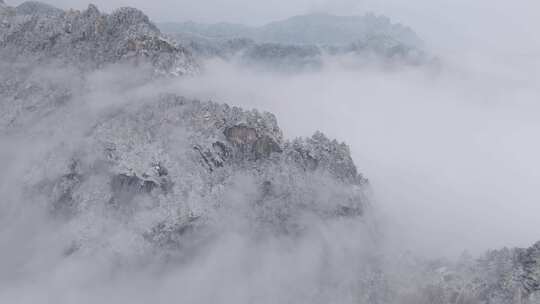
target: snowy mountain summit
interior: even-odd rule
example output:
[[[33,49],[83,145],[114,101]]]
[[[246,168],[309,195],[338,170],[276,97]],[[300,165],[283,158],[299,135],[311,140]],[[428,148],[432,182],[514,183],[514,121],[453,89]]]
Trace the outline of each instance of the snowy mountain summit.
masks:
[[[116,246],[105,231],[122,222],[134,241],[133,246],[144,248],[140,254],[148,254],[155,250],[188,247],[194,233],[212,234],[222,231],[241,229],[236,224],[249,225],[254,233],[292,235],[301,234],[315,223],[364,217],[369,207],[366,191],[369,183],[357,171],[348,147],[317,132],[309,138],[285,139],[273,114],[248,111],[211,101],[192,100],[159,89],[159,84],[168,78],[146,78],[137,63],[145,60],[162,73],[188,74],[196,69],[196,65],[182,47],[168,42],[142,12],[131,8],[118,9],[108,16],[91,4],[86,11],[62,11],[33,1],[14,8],[3,6],[0,51],[7,55],[2,62],[3,69],[11,72],[0,75],[0,134],[7,136],[54,137],[43,151],[44,162],[26,163],[30,171],[19,190],[24,193],[25,201],[43,205],[51,217],[69,226],[70,241],[64,248],[70,255],[99,250],[112,250]],[[77,134],[66,135],[66,129]],[[140,87],[144,94],[135,94]],[[130,249],[123,253],[131,257]],[[144,92],[144,85],[152,88]],[[107,106],[93,108],[102,103]]]
[[[476,259],[465,256],[457,262],[424,260],[385,248],[384,235],[368,181],[355,166],[349,146],[316,131],[310,137],[288,138],[272,113],[244,109],[215,101],[186,97],[188,85],[207,87],[208,78],[195,78],[203,73],[199,59],[216,56],[226,58],[241,54],[245,61],[287,66],[302,65],[317,66],[325,55],[377,53],[386,59],[407,58],[418,64],[420,39],[409,28],[372,15],[361,17],[339,17],[327,15],[298,16],[255,29],[236,25],[199,25],[192,23],[169,25],[169,31],[181,30],[179,42],[167,39],[142,11],[132,8],[120,8],[107,15],[93,5],[82,11],[59,9],[41,2],[26,2],[13,8],[0,1],[0,246],[4,257],[0,259],[0,302],[12,303],[21,297],[21,290],[30,289],[30,300],[20,303],[35,303],[42,293],[59,303],[70,303],[82,297],[89,303],[145,303],[168,298],[189,303],[489,304],[540,304],[540,242],[528,248],[493,250]],[[308,109],[297,114],[310,116]]]
[[[89,5],[85,11],[70,10],[64,11],[46,4],[38,2],[26,2],[14,8],[3,5],[0,14],[0,46],[5,53],[15,57],[29,56],[35,57],[39,60],[59,60],[86,69],[93,69],[101,67],[106,64],[122,61],[148,61],[153,65],[158,73],[177,75],[193,73],[198,67],[189,53],[185,49],[176,46],[163,36],[158,29],[141,11],[131,8],[123,8],[116,10],[111,14],[102,14],[95,5]]]

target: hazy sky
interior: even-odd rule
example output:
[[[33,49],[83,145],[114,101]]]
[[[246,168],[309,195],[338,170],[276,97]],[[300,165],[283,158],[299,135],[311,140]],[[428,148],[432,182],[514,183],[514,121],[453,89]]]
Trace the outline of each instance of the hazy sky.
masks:
[[[500,0],[400,0],[286,0],[271,1],[265,0],[156,0],[152,1],[140,0],[92,0],[101,9],[107,11],[123,6],[132,6],[142,9],[155,21],[183,21],[190,20],[202,22],[232,22],[256,25],[297,15],[313,12],[326,12],[341,15],[362,14],[369,11],[386,15],[395,20],[411,26],[431,45],[435,47],[460,49],[471,46],[492,50],[496,49],[503,53],[509,50],[513,52],[540,52],[540,37],[532,31],[540,27],[537,14],[540,10],[540,2],[535,0],[504,1]],[[65,8],[85,8],[90,1],[85,0],[47,0],[48,3]],[[7,0],[6,2],[13,5],[24,2],[20,0]]]

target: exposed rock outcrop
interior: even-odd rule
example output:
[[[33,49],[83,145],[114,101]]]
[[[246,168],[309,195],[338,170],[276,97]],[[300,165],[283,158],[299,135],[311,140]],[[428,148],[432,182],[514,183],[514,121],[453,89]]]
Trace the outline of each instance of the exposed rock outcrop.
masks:
[[[368,181],[357,170],[347,145],[328,138],[319,131],[307,138],[287,139],[283,134],[274,115],[213,102],[190,99],[152,89],[138,91],[140,80],[129,81],[137,73],[126,73],[127,82],[100,96],[90,80],[92,72],[105,71],[107,64],[147,62],[158,74],[189,74],[198,68],[188,51],[166,40],[144,14],[132,8],[120,9],[109,15],[100,13],[92,4],[84,12],[64,11],[36,2],[27,2],[15,8],[7,6],[0,0],[0,50],[5,57],[0,57],[0,140],[16,134],[28,141],[43,140],[48,144],[28,143],[40,160],[24,162],[24,176],[17,180],[17,193],[4,199],[33,206],[42,206],[56,226],[67,227],[59,241],[64,257],[107,252],[119,260],[137,255],[146,257],[187,258],[188,252],[226,232],[243,236],[255,244],[269,236],[284,243],[288,255],[290,244],[311,233],[316,235],[313,248],[308,244],[309,253],[300,256],[310,258],[314,246],[314,262],[299,270],[319,275],[307,284],[300,297],[306,303],[334,303],[337,295],[347,303],[458,304],[519,304],[540,303],[540,242],[529,248],[491,251],[479,259],[465,258],[456,263],[441,261],[403,261],[391,254],[389,266],[400,266],[387,271],[383,256],[367,244],[380,236],[368,225],[371,219]],[[233,40],[224,53],[246,51],[247,57],[270,61],[287,57],[308,58],[320,56],[319,48],[267,44],[258,45],[250,40]],[[374,48],[391,56],[409,52],[388,39],[352,45],[350,51],[360,52]],[[343,231],[349,232],[338,243],[343,247],[331,248],[329,238],[340,237]],[[107,104],[95,106],[103,98],[114,98]],[[358,242],[355,233],[369,235]],[[141,94],[128,94],[129,89]]]
[[[26,2],[15,8],[6,7],[0,15],[0,49],[4,56],[22,57],[35,57],[40,61],[56,60],[85,69],[93,69],[101,67],[107,64],[126,61],[139,62],[148,62],[154,66],[157,73],[163,74],[180,75],[192,73],[197,70],[197,65],[188,51],[180,46],[176,45],[162,35],[158,29],[141,11],[131,8],[123,8],[115,10],[112,14],[104,14],[99,11],[96,6],[92,5],[82,12],[73,10],[65,11],[37,2]]]
[[[338,220],[362,220],[370,208],[366,192],[368,183],[357,171],[346,145],[328,139],[321,132],[308,139],[285,140],[273,114],[248,111],[222,104],[187,99],[174,95],[162,95],[157,98],[144,99],[130,107],[102,117],[86,132],[86,136],[69,154],[61,144],[50,155],[67,155],[65,170],[48,171],[27,184],[27,200],[46,200],[53,217],[70,222],[89,223],[80,228],[84,235],[74,240],[76,244],[69,252],[74,255],[78,250],[90,250],[105,239],[93,216],[104,213],[108,219],[134,224],[134,232],[144,246],[175,253],[189,244],[193,233],[207,233],[218,230],[238,229],[236,225],[249,225],[253,233],[292,236],[301,234],[315,223]],[[142,212],[147,220],[136,223]],[[36,172],[42,171],[37,163]]]

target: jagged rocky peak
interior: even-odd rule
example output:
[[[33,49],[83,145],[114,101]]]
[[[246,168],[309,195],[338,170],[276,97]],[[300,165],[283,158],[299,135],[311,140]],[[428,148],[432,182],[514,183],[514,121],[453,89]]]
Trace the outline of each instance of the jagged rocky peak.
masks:
[[[366,181],[357,172],[346,145],[330,140],[320,132],[307,139],[285,140],[274,115],[253,110],[247,111],[224,104],[187,99],[174,95],[161,95],[137,106],[129,107],[99,120],[89,133],[85,144],[77,149],[67,161],[66,169],[47,178],[51,211],[59,217],[86,217],[89,208],[107,208],[113,214],[118,210],[136,210],[141,201],[150,202],[157,219],[139,230],[144,232],[143,240],[159,246],[178,246],[191,226],[197,225],[201,230],[220,223],[232,226],[228,219],[230,210],[239,202],[245,202],[244,209],[234,211],[234,221],[247,221],[253,228],[278,233],[300,233],[308,217],[323,220],[359,218],[365,214],[368,204],[365,193]],[[171,208],[178,217],[160,217],[163,208]]]
[[[349,147],[344,143],[340,143],[336,140],[331,140],[321,132],[317,131],[311,138],[298,138],[287,144],[286,150],[294,151],[293,157],[306,168],[323,168],[334,176],[340,180],[345,181],[349,183],[362,185],[367,182],[358,172],[351,155]]]
[[[64,11],[39,2],[26,2],[13,9],[9,8],[12,12],[4,15],[0,32],[0,50],[11,56],[18,57],[26,56],[36,58],[41,61],[57,60],[85,69],[92,69],[101,67],[107,64],[130,61],[136,63],[150,63],[157,73],[178,75],[194,73],[198,68],[190,52],[167,39],[142,11],[132,8],[120,8],[109,14],[101,13],[95,5],[89,5],[87,9],[83,11],[72,10]]]

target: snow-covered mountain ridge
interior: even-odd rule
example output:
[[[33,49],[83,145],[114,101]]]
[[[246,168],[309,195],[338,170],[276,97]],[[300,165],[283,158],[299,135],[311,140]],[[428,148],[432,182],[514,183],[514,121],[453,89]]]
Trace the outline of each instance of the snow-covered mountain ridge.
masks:
[[[82,12],[73,10],[64,11],[39,2],[26,2],[14,8],[5,5],[1,8],[0,17],[0,45],[4,56],[19,57],[35,57],[41,61],[59,60],[84,69],[90,69],[102,67],[107,64],[123,61],[148,61],[153,65],[158,73],[165,74],[180,75],[196,72],[197,66],[190,54],[185,49],[176,46],[160,33],[159,29],[140,11],[132,8],[122,8],[115,11],[111,14],[104,14],[99,11],[96,6],[92,5]]]
[[[0,158],[3,170],[0,174],[0,230],[14,233],[12,238],[0,238],[5,258],[0,259],[0,283],[22,280],[25,288],[41,284],[40,277],[53,281],[65,273],[99,290],[102,278],[116,277],[117,272],[160,264],[158,273],[176,274],[183,284],[171,284],[187,299],[189,294],[200,303],[238,299],[228,293],[237,282],[256,282],[240,290],[248,295],[237,302],[286,303],[406,303],[415,304],[538,303],[540,287],[540,244],[525,248],[495,250],[477,258],[465,256],[457,262],[424,260],[385,251],[379,246],[384,235],[379,231],[368,179],[358,171],[348,146],[315,131],[312,136],[291,139],[279,128],[278,119],[271,113],[247,110],[214,101],[196,100],[168,92],[160,76],[189,77],[200,68],[187,45],[167,39],[141,11],[126,7],[105,15],[92,5],[83,11],[64,11],[35,1],[10,8],[0,0]],[[309,45],[286,45],[239,39],[210,46],[220,55],[248,44],[251,58],[283,58],[295,53],[302,59],[319,53]],[[190,294],[190,287],[208,281],[213,292]],[[107,274],[96,281],[89,268],[97,268]],[[20,285],[8,286],[10,296],[20,292]],[[88,270],[90,279],[73,270],[78,267]],[[10,298],[0,291],[0,302]],[[62,302],[69,303],[69,294]]]

